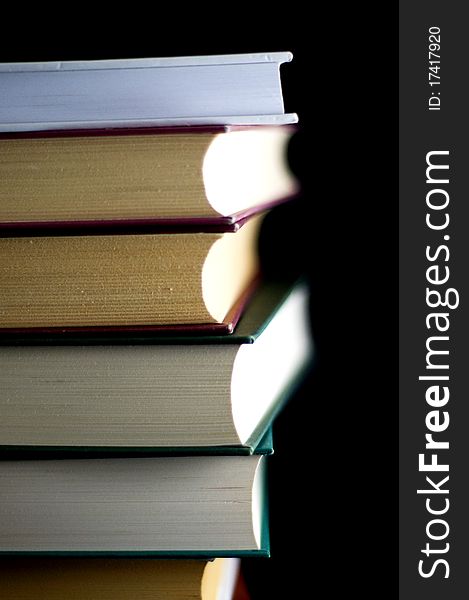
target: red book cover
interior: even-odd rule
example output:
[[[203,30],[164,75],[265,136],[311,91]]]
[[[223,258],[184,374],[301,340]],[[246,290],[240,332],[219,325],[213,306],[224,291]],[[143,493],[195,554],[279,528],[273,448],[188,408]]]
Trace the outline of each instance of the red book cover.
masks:
[[[250,596],[243,576],[242,569],[240,569],[237,579],[233,596],[233,600],[250,600]]]
[[[12,328],[0,327],[0,344],[3,338],[7,338],[9,343],[14,343],[15,337],[21,338],[23,344],[30,337],[32,341],[37,336],[41,337],[46,335],[51,339],[58,339],[69,335],[86,333],[95,334],[105,334],[116,335],[128,333],[143,334],[155,334],[165,336],[192,335],[196,336],[213,335],[228,335],[233,333],[247,304],[258,286],[260,278],[256,278],[247,288],[230,310],[224,321],[220,323],[184,324],[148,325],[102,326],[38,327],[18,327]]]
[[[292,193],[273,198],[228,215],[159,217],[138,217],[84,218],[56,218],[52,220],[42,219],[0,220],[0,235],[6,237],[79,234],[94,235],[109,233],[115,234],[150,233],[220,232],[235,232],[251,217],[285,202],[298,192],[292,185]],[[4,140],[30,140],[73,138],[89,138],[168,135],[217,134],[238,131],[249,131],[266,128],[260,125],[249,126],[198,126],[83,129],[18,132],[0,132],[0,143]],[[31,165],[30,169],[41,169],[41,165]],[[295,130],[290,126],[283,126],[282,129]],[[2,193],[7,194],[0,188],[0,202]]]

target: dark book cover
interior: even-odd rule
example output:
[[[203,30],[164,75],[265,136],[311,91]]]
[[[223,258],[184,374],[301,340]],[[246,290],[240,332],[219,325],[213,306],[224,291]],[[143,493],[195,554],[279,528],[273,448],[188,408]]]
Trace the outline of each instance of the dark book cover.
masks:
[[[188,217],[164,218],[159,217],[68,220],[12,221],[0,221],[0,237],[11,237],[55,235],[90,235],[148,233],[237,232],[248,219],[257,214],[264,212],[292,199],[293,196],[281,196],[226,216],[220,215],[205,217],[192,216]],[[0,140],[31,139],[112,137],[117,136],[182,135],[215,134],[249,130],[272,126],[253,125],[247,126],[199,125],[201,126],[174,126],[122,128],[73,129],[23,132],[0,132]],[[293,132],[297,129],[290,125],[281,126]]]
[[[110,219],[90,220],[55,221],[0,222],[0,237],[28,237],[80,235],[152,234],[183,233],[235,233],[251,218],[293,199],[292,195],[278,198],[269,202],[248,208],[228,216],[173,218]]]
[[[128,345],[141,344],[232,344],[253,343],[265,328],[292,291],[296,281],[288,280],[277,281],[263,278],[256,280],[245,292],[228,316],[226,323],[216,324],[156,326],[110,327],[26,328],[4,328],[0,330],[0,345],[88,345],[123,344]]]
[[[33,337],[27,336],[1,339],[1,345],[21,347],[50,345],[61,346],[99,346],[105,348],[109,345],[237,345],[254,344],[289,298],[297,292],[307,291],[307,283],[301,279],[295,282],[264,281],[248,304],[234,333],[228,336],[217,333],[209,335],[193,335],[186,331],[178,335],[159,334],[154,332],[135,333],[119,332],[119,335],[97,333],[94,337],[84,332],[80,332],[72,335],[55,336],[39,334]],[[261,419],[245,444],[210,446],[206,447],[192,446],[166,447],[162,446],[106,446],[26,445],[0,445],[0,458],[8,459],[14,456],[21,458],[32,458],[54,456],[67,456],[82,457],[86,456],[147,455],[204,455],[217,454],[238,455],[269,454],[273,452],[271,427],[272,423],[284,406],[302,384],[313,366],[314,352],[304,357],[302,364],[298,364],[297,369],[275,399],[270,408]]]
[[[155,558],[172,558],[207,559],[236,557],[243,558],[268,558],[270,554],[270,522],[269,515],[268,464],[264,458],[260,482],[261,487],[260,504],[260,532],[259,549],[234,549],[226,550],[222,549],[210,550],[199,549],[195,550],[78,550],[0,550],[0,557],[12,556],[30,556],[97,557],[119,558],[124,557]],[[265,455],[273,454],[271,430],[269,430],[260,442],[254,454]],[[49,458],[55,461],[57,458],[67,460],[70,456],[65,455],[61,456],[42,457],[46,462]],[[3,460],[26,460],[21,457],[4,457]],[[38,456],[29,458],[36,461]],[[97,457],[86,457],[92,460]],[[100,455],[99,459],[104,458]],[[141,454],[138,458],[142,458]]]
[[[226,456],[272,455],[274,452],[272,426],[270,420],[265,419],[257,430],[256,440],[251,445],[241,446],[199,446],[147,447],[122,447],[60,446],[22,446],[0,445],[0,460],[27,460],[50,459],[72,459],[128,457],[177,456],[209,456],[213,455]]]

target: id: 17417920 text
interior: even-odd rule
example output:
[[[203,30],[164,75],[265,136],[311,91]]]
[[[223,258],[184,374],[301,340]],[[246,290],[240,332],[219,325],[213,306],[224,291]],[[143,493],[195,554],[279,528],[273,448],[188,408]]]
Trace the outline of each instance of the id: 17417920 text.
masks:
[[[428,110],[435,111],[439,111],[441,108],[441,98],[440,89],[441,79],[440,75],[441,63],[441,34],[440,27],[433,26],[428,29],[428,83],[431,89],[431,94],[428,100]]]

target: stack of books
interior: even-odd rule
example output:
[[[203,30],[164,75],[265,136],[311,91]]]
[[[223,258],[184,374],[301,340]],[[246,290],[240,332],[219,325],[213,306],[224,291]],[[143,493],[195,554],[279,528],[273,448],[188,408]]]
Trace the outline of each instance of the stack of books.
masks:
[[[286,148],[297,116],[284,114],[279,74],[279,64],[292,59],[289,53],[272,54],[60,63],[5,64],[0,66],[0,443],[0,572],[0,598],[196,598],[228,600],[234,596],[240,556],[269,556],[265,457],[273,452],[271,422],[309,364],[312,350],[307,319],[308,292],[303,283],[263,281],[256,247],[265,213],[295,195],[298,186],[286,162]]]

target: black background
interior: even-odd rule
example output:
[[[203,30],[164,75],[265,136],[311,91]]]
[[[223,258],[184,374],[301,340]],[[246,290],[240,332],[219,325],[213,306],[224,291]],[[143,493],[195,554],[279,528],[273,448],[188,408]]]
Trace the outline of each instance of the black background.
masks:
[[[295,271],[306,273],[311,283],[311,327],[317,350],[315,369],[279,417],[274,428],[275,455],[270,460],[270,518],[272,559],[244,560],[243,572],[253,600],[274,597],[289,599],[321,596],[333,598],[343,591],[367,597],[396,597],[397,531],[397,468],[394,458],[397,446],[397,209],[397,10],[349,7],[332,3],[308,15],[292,5],[277,11],[266,5],[260,17],[237,5],[213,15],[209,23],[205,17],[140,13],[121,20],[120,25],[102,22],[98,25],[91,14],[78,26],[73,9],[52,28],[13,27],[2,43],[0,61],[60,60],[173,56],[292,50],[295,60],[281,68],[286,112],[297,112],[301,123],[290,148],[290,163],[304,187],[300,199],[273,212],[264,230],[261,247],[265,270],[277,276]]]

